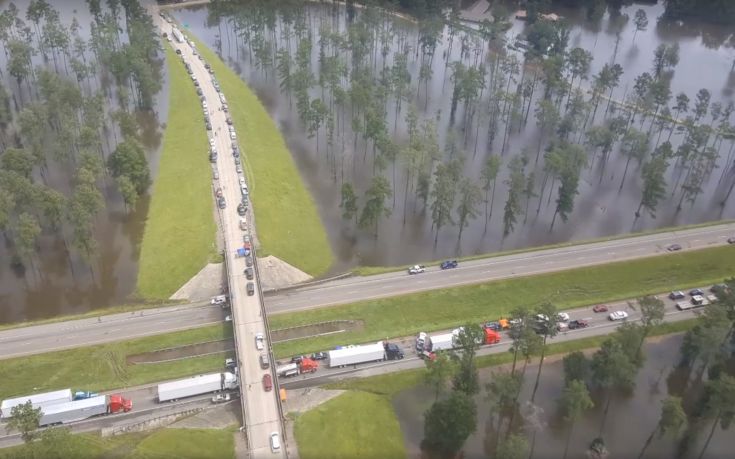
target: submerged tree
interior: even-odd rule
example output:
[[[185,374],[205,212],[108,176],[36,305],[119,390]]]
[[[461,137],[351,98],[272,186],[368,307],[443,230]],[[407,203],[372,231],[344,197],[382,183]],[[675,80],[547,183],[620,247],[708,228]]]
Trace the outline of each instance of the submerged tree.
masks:
[[[389,182],[382,176],[378,175],[373,177],[371,185],[365,193],[365,203],[358,223],[360,228],[365,229],[372,227],[374,228],[374,235],[377,240],[378,234],[378,225],[381,217],[388,217],[391,213],[391,209],[386,206],[386,200],[390,197],[392,193]]]

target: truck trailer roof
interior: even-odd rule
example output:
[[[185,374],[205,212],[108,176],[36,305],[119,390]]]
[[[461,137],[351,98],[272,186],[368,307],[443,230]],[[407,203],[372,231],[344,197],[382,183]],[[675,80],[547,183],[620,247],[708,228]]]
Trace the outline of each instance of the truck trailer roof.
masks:
[[[11,411],[13,407],[24,404],[30,400],[34,408],[42,407],[54,404],[68,402],[72,401],[73,396],[70,388],[61,390],[18,397],[11,399],[4,400],[0,406],[0,412],[3,418],[7,418],[11,416]]]

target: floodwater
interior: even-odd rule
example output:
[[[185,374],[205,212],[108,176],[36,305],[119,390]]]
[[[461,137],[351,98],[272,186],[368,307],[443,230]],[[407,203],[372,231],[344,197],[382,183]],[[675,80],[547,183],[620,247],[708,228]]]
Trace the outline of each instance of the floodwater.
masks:
[[[112,178],[104,175],[99,188],[105,200],[105,207],[97,216],[94,232],[98,245],[98,253],[90,268],[73,250],[70,258],[62,240],[52,231],[44,231],[38,241],[38,253],[34,259],[34,267],[11,266],[12,249],[4,237],[0,245],[0,324],[83,312],[123,302],[134,290],[137,275],[139,248],[149,204],[149,196],[141,197],[134,211],[128,212]],[[163,68],[163,89],[156,97],[156,113],[140,112],[136,113],[140,128],[141,140],[145,148],[153,178],[157,170],[162,126],[168,116],[168,76]],[[52,3],[59,12],[62,23],[68,25],[75,16],[81,27],[79,34],[86,39],[89,35],[91,17],[85,0],[73,0]],[[62,167],[49,171],[49,184],[66,193],[69,172]],[[103,143],[106,155],[120,138],[120,134],[110,129]],[[18,98],[18,85],[4,70],[2,77],[6,88]],[[14,1],[24,21],[28,0]],[[29,98],[26,85],[22,85],[23,99],[27,105]],[[5,68],[5,55],[0,53],[0,67]],[[0,2],[0,8],[5,9],[11,2]],[[33,64],[42,65],[40,57],[36,56]],[[54,70],[53,62],[48,62],[49,69]],[[58,70],[65,76],[61,63]]]
[[[460,101],[454,126],[450,129],[449,114],[453,83],[446,63],[460,59],[464,32],[458,31],[450,41],[449,27],[445,28],[431,64],[433,76],[427,88],[419,87],[420,53],[416,53],[418,36],[416,23],[390,16],[381,17],[380,28],[391,31],[383,59],[380,42],[372,58],[374,74],[392,65],[395,53],[406,51],[412,86],[396,118],[396,104],[392,95],[386,106],[388,132],[399,145],[407,142],[405,119],[409,104],[415,106],[421,120],[434,119],[441,149],[452,140],[455,157],[464,156],[464,175],[476,180],[488,154],[501,154],[504,165],[499,175],[489,223],[485,229],[485,204],[479,204],[477,219],[471,220],[458,241],[459,229],[453,224],[441,228],[436,246],[430,208],[414,196],[413,178],[407,194],[403,159],[398,160],[395,170],[389,161],[384,173],[395,193],[387,202],[392,215],[379,221],[377,240],[371,230],[356,230],[354,223],[341,219],[340,189],[343,182],[353,183],[359,196],[367,189],[375,169],[373,146],[351,130],[351,108],[336,110],[333,151],[327,154],[326,129],[320,131],[318,149],[316,138],[309,138],[288,95],[281,92],[275,68],[259,65],[245,32],[237,27],[254,14],[249,8],[222,20],[209,16],[207,6],[194,6],[178,10],[174,15],[194,33],[219,52],[226,62],[254,89],[282,131],[303,178],[314,197],[338,258],[335,271],[354,265],[399,265],[425,260],[498,251],[721,219],[735,215],[733,200],[720,204],[734,175],[719,180],[732,145],[727,141],[721,142],[720,157],[696,204],[677,211],[680,192],[661,201],[655,219],[647,215],[634,222],[641,193],[640,168],[632,161],[623,189],[619,190],[626,160],[614,148],[603,176],[596,161],[582,173],[578,196],[568,222],[557,220],[552,232],[549,228],[554,215],[557,187],[546,186],[543,196],[523,198],[515,231],[503,239],[503,209],[507,195],[507,164],[511,156],[528,149],[531,161],[525,172],[535,171],[534,195],[540,195],[544,160],[534,163],[539,136],[531,110],[528,125],[519,132],[513,127],[503,150],[503,121],[493,142],[488,143],[487,120],[475,115],[473,124],[465,125],[464,105]],[[663,10],[663,5],[633,5],[621,11],[631,18],[639,7],[647,11],[650,25],[632,40],[632,19],[627,22],[605,16],[599,23],[590,25],[574,11],[558,11],[571,21],[570,47],[579,46],[593,52],[592,75],[613,59],[625,68],[620,84],[612,98],[623,100],[631,92],[633,79],[642,72],[651,71],[653,50],[661,43],[680,44],[680,62],[672,75],[671,93],[686,92],[692,100],[701,86],[710,89],[713,101],[732,102],[734,86],[732,29],[698,24],[666,24],[655,21]],[[304,7],[306,28],[312,36],[311,69],[318,81],[319,44],[324,27],[344,33],[348,24],[344,7],[310,4]],[[289,46],[294,57],[299,38],[285,32],[283,17],[275,15],[274,30],[266,29],[261,38],[274,49]],[[465,64],[492,62],[494,53],[470,36]],[[667,172],[668,191],[687,171],[672,165]],[[521,32],[525,24],[514,20],[509,38]],[[311,89],[310,98],[324,97],[317,83]],[[650,118],[642,125],[636,120],[634,127],[648,132]],[[342,50],[340,55],[349,70],[350,54]],[[675,149],[683,137],[676,132],[671,139]],[[604,108],[597,112],[596,125],[603,121]],[[342,88],[349,89],[348,78],[342,79]],[[487,105],[487,90],[480,104]],[[615,51],[618,31],[621,38]],[[451,220],[457,220],[454,208]],[[653,140],[659,132],[654,127]],[[537,89],[535,98],[544,91]],[[329,105],[328,91],[324,101]]]
[[[659,419],[662,400],[670,395],[682,396],[681,371],[671,371],[678,362],[682,334],[663,338],[645,345],[646,363],[638,374],[634,393],[618,393],[613,396],[602,436],[610,453],[610,458],[633,458],[637,456]],[[556,402],[563,389],[563,367],[560,358],[545,362],[535,403],[542,409],[533,459],[554,459],[562,457],[567,436],[566,425],[561,421]],[[392,400],[401,428],[409,458],[421,458],[420,444],[423,437],[423,414],[435,398],[427,387],[420,387],[401,392]],[[478,415],[476,432],[467,439],[463,450],[466,459],[491,457],[495,429],[494,416],[483,389],[476,398]],[[599,433],[604,403],[602,394],[593,393],[594,408],[575,424],[568,454],[568,459],[582,459],[589,444]],[[698,427],[693,441],[684,450],[680,442],[669,438],[655,439],[646,452],[646,459],[684,459],[697,457],[711,426],[707,423]],[[730,432],[717,428],[704,458],[719,459],[731,457],[735,442]],[[537,371],[537,365],[528,365],[520,401],[521,405],[530,398]],[[482,388],[490,381],[494,370],[489,369],[480,371]],[[691,391],[696,391],[699,386],[693,384]]]

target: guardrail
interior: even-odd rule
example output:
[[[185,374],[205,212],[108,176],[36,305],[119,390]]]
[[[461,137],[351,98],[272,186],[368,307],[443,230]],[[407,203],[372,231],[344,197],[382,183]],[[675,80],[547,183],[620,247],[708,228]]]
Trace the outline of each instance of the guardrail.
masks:
[[[263,293],[261,288],[260,277],[257,258],[254,245],[251,250],[253,254],[253,262],[255,273],[255,278],[257,283],[259,300],[261,309],[261,313],[265,327],[269,358],[271,363],[270,368],[271,375],[274,382],[274,394],[276,398],[278,409],[284,448],[288,458],[288,449],[284,446],[287,444],[288,436],[287,430],[285,424],[285,419],[282,402],[280,394],[280,382],[275,372],[276,362],[273,350],[270,328],[264,302]]]
[[[224,257],[225,270],[227,281],[229,299],[231,308],[231,312],[233,316],[233,324],[236,324],[234,316],[237,312],[233,302],[235,291],[230,273],[236,271],[231,271],[230,258],[234,252],[230,251],[227,238],[224,229],[224,218],[222,209],[218,209],[218,214],[220,221],[220,229],[223,235]],[[240,338],[236,332],[233,332],[235,343],[235,354],[238,365],[239,372],[238,376],[239,380],[241,396],[240,395],[243,418],[246,435],[246,444],[249,457],[252,457],[252,451],[251,436],[248,428],[250,425],[246,403],[246,398],[242,392],[243,388],[242,383],[243,380],[242,375],[244,371],[239,353],[240,345]]]

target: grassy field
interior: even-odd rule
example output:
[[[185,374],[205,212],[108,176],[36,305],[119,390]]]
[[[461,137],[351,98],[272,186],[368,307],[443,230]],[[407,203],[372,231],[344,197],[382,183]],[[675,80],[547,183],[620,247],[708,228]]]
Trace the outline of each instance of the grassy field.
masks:
[[[270,324],[273,329],[340,319],[362,320],[364,325],[360,330],[276,344],[275,349],[278,357],[331,348],[335,345],[364,342],[392,337],[408,336],[421,331],[431,331],[451,328],[467,322],[479,322],[497,319],[519,305],[534,306],[549,300],[563,310],[597,303],[638,297],[642,295],[711,284],[735,274],[735,247],[726,246],[576,269],[554,273],[438,290],[295,313],[271,316]]]
[[[720,220],[703,223],[653,229],[631,234],[626,233],[608,237],[604,237],[578,241],[565,242],[540,246],[529,247],[492,253],[482,254],[456,258],[459,261],[467,261],[492,258],[521,253],[526,253],[541,250],[590,244],[600,242],[616,240],[645,235],[663,233],[673,231],[679,231],[690,229],[701,228],[735,222],[735,220]],[[406,267],[404,266],[364,266],[353,269],[354,274],[363,276],[367,276],[392,272],[403,271]],[[441,264],[441,260],[431,260],[424,262],[417,262],[417,264],[422,264],[428,266]]]
[[[167,459],[171,458],[194,459],[205,459],[234,458],[234,428],[216,430],[212,429],[177,429],[171,428],[102,438],[95,434],[80,434],[68,436],[63,444],[54,444],[55,457],[86,459],[118,458],[123,459]],[[35,456],[27,455],[27,447],[23,445],[9,448],[0,449],[0,459],[11,459],[21,457],[43,457],[36,454]]]
[[[127,363],[126,358],[131,355],[188,344],[199,343],[224,339],[232,336],[232,326],[223,324],[133,340],[79,348],[5,360],[0,360],[0,372],[3,376],[0,386],[0,399],[26,394],[29,390],[29,381],[33,381],[34,392],[62,389],[67,387],[95,391],[116,389],[201,373],[222,368],[223,362],[223,354],[217,354],[170,362],[132,365]]]
[[[168,122],[163,137],[163,145],[158,173],[153,184],[152,197],[140,251],[137,294],[146,298],[167,298],[199,271],[216,253],[215,240],[215,228],[211,182],[211,168],[207,158],[208,142],[198,97],[181,61],[166,43],[165,47],[168,67],[170,99]]]
[[[368,457],[389,459],[398,458],[404,459],[406,455],[400,428],[389,399],[381,396],[364,392],[347,392],[297,417],[294,426],[299,455],[302,459],[334,459]]]
[[[333,257],[326,233],[310,193],[304,185],[295,164],[277,127],[257,97],[238,76],[201,42],[196,41],[198,49],[215,71],[216,78],[228,100],[229,111],[237,131],[246,169],[256,221],[260,246],[259,256],[273,255],[313,276],[323,275],[332,263]]]

